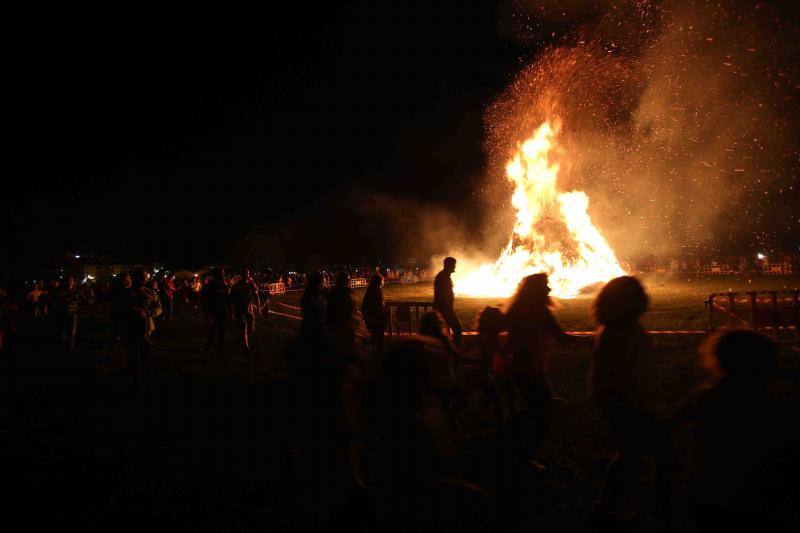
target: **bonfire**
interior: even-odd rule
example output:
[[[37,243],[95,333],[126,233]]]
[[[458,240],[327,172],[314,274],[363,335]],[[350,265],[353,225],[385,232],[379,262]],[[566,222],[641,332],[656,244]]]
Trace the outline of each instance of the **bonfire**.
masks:
[[[582,191],[561,192],[558,187],[559,164],[552,155],[559,131],[559,121],[544,121],[529,138],[521,143],[506,167],[506,178],[515,185],[511,202],[516,211],[516,218],[511,236],[496,262],[473,266],[461,265],[453,277],[456,293],[463,296],[484,297],[506,297],[512,295],[522,277],[543,271],[549,275],[553,297],[570,298],[577,296],[585,288],[625,274],[608,243],[588,215],[589,197]]]

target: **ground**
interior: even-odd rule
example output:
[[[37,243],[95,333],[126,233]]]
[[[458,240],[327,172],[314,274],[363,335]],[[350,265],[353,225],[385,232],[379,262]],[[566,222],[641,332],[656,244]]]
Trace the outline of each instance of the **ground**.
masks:
[[[55,348],[49,324],[22,322],[10,353],[0,360],[0,475],[15,487],[13,498],[4,501],[30,524],[108,528],[206,529],[245,530],[328,524],[336,498],[308,486],[287,453],[291,424],[288,402],[289,375],[282,349],[296,331],[298,322],[273,314],[270,325],[260,321],[253,339],[254,353],[247,359],[229,342],[229,359],[209,362],[200,356],[204,330],[197,309],[179,304],[174,325],[163,324],[154,349],[155,381],[145,394],[132,392],[124,376],[121,347],[111,339],[105,314],[89,311],[80,324],[79,353],[70,356]],[[537,479],[529,499],[534,510],[519,525],[541,531],[588,531],[589,507],[614,449],[606,423],[586,394],[587,351],[554,349],[549,372],[557,395],[555,428],[540,457],[549,469]],[[796,288],[799,278],[715,279],[675,279],[651,277],[644,280],[653,302],[644,322],[650,330],[706,328],[704,301],[712,291]],[[666,414],[703,378],[696,362],[696,350],[704,335],[654,335],[656,361],[660,378],[653,391]],[[799,480],[784,474],[800,466],[796,447],[773,463],[761,494],[769,509],[797,524]],[[787,405],[797,401],[800,354],[785,344],[781,351],[782,372],[774,393]],[[556,315],[566,330],[586,330],[592,327],[589,315],[591,295],[561,302]],[[652,530],[658,523],[655,500],[647,476],[643,478],[636,501],[642,515],[637,530]],[[431,284],[386,286],[388,300],[430,300]],[[457,312],[466,326],[486,304],[503,304],[500,300],[458,298]],[[297,304],[299,292],[273,298],[273,303]]]

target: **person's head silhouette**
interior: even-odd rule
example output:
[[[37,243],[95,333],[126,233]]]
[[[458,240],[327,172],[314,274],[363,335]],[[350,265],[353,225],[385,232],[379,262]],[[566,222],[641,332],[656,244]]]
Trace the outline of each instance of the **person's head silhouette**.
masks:
[[[456,268],[456,259],[453,257],[446,257],[443,263],[444,271],[451,273],[455,272]]]
[[[776,370],[778,353],[775,343],[768,337],[756,331],[743,329],[734,329],[722,332],[709,338],[701,348],[702,361],[712,375],[726,382],[753,387],[763,387],[771,378]]]
[[[627,276],[622,276],[611,280],[602,288],[592,305],[592,312],[597,323],[605,326],[635,323],[647,310],[649,299],[642,285],[635,277]]]

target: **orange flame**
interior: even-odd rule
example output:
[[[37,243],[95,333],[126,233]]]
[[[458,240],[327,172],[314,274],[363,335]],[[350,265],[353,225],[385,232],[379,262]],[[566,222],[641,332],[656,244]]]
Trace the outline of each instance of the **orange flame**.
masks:
[[[516,219],[511,238],[495,264],[470,265],[467,261],[460,261],[458,270],[453,276],[456,293],[465,296],[485,297],[494,296],[506,297],[512,295],[522,277],[539,272],[548,273],[553,295],[560,298],[576,297],[582,288],[595,283],[607,281],[625,273],[618,263],[614,253],[598,229],[593,225],[587,212],[589,199],[585,193],[579,191],[559,192],[556,185],[560,164],[551,161],[550,155],[559,128],[546,121],[522,145],[506,167],[506,176],[515,186],[512,203],[516,210]]]

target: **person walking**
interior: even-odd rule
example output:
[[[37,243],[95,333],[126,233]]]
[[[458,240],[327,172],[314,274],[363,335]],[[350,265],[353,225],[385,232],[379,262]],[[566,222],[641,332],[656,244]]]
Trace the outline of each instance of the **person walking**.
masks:
[[[443,270],[438,273],[434,281],[434,309],[440,313],[451,330],[455,344],[460,347],[461,343],[462,328],[458,318],[454,310],[454,293],[451,275],[456,269],[456,259],[452,257],[445,257],[443,264]]]
[[[121,323],[120,336],[125,350],[130,383],[143,392],[149,380],[151,343],[149,336],[152,330],[153,319],[160,314],[162,309],[160,299],[157,293],[146,285],[147,279],[147,273],[142,269],[136,269],[130,277],[131,281],[129,288],[123,288],[127,281],[123,276],[123,285],[122,292],[117,295],[117,305],[120,309]]]
[[[653,363],[653,350],[648,337],[639,320],[647,309],[649,299],[640,282],[632,276],[622,276],[609,281],[599,293],[593,304],[593,314],[598,326],[589,374],[590,391],[610,425],[618,450],[607,470],[602,491],[594,506],[595,520],[612,524],[619,522],[626,509],[626,499],[632,492],[636,474],[642,467],[645,454],[652,454],[656,461],[657,482],[668,521],[670,518],[670,504],[673,490],[671,477],[678,466],[673,452],[666,426],[658,422],[650,392],[654,384]]]
[[[257,286],[251,275],[249,269],[244,269],[240,278],[230,291],[230,297],[233,308],[236,324],[241,336],[242,347],[246,352],[250,353],[249,336],[250,333],[254,333],[255,327],[255,314],[254,309],[259,311],[261,304]]]
[[[223,347],[229,316],[230,295],[229,290],[225,282],[225,274],[224,269],[220,268],[213,272],[210,280],[203,288],[201,294],[201,304],[208,328],[204,352],[207,357],[211,355],[212,346],[216,346],[213,356],[221,358],[223,354]]]
[[[67,286],[65,290],[58,292],[59,299],[58,308],[61,314],[62,322],[62,335],[67,351],[71,353],[75,352],[76,348],[76,344],[79,312],[82,304],[88,304],[98,309],[100,308],[90,301],[78,286],[74,277],[69,275],[67,282]]]
[[[548,433],[552,418],[552,394],[547,375],[548,355],[544,347],[544,337],[548,336],[562,344],[570,344],[583,338],[566,334],[556,321],[552,311],[553,303],[549,295],[548,276],[544,272],[523,277],[506,311],[506,327],[508,331],[508,344],[505,352],[512,357],[508,366],[508,374],[514,390],[518,392],[522,402],[513,402],[524,404],[521,409],[512,414],[512,433],[518,459],[538,470],[545,468],[536,461],[536,456],[545,437]]]

